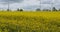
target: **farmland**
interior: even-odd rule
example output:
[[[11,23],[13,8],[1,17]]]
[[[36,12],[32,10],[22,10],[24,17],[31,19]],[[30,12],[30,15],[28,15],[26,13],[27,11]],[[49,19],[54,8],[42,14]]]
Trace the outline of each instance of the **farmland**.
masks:
[[[0,32],[60,32],[60,12],[0,12]]]

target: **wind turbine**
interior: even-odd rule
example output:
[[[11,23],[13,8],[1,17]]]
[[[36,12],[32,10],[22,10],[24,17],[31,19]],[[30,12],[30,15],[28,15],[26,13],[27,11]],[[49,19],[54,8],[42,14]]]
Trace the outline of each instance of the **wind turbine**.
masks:
[[[39,7],[42,12],[41,7],[41,0],[37,0],[40,2],[40,6]]]
[[[9,0],[8,1],[8,7],[7,11],[9,11]]]
[[[52,8],[54,7],[54,4],[55,0],[52,0],[51,6],[51,10],[52,12]]]
[[[41,0],[40,1],[40,10],[41,8]],[[42,11],[42,10],[41,9],[41,11]]]

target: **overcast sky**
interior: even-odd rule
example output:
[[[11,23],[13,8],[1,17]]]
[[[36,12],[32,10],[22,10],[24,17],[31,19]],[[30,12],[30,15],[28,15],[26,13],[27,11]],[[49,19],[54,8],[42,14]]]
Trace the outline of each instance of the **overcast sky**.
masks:
[[[60,0],[54,0],[56,1],[52,0],[0,0],[0,9],[7,9],[8,7],[8,1],[10,3],[9,7],[11,8],[9,9],[17,9],[18,8],[28,10],[33,10],[37,8],[44,9],[51,9],[52,5],[52,3],[54,3],[53,7],[54,5],[57,9],[60,8]],[[40,4],[41,2],[41,6]]]

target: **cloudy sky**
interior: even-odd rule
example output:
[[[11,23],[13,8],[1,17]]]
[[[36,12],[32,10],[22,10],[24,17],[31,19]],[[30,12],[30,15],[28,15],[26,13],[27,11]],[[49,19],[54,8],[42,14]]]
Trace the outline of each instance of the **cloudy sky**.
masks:
[[[0,9],[7,9],[8,7],[8,3],[9,1],[9,5],[10,9],[17,9],[18,8],[28,10],[33,10],[37,8],[44,9],[51,9],[52,6],[56,7],[58,10],[60,7],[60,0],[0,0]],[[51,4],[55,3],[54,4],[54,5]]]

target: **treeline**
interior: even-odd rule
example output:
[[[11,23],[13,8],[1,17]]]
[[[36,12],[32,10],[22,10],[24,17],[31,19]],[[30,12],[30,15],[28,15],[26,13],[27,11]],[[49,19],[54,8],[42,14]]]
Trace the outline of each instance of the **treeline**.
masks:
[[[52,9],[45,9],[41,10],[40,8],[37,8],[36,11],[60,11],[60,9],[56,9],[54,6]],[[17,11],[25,11],[23,9],[19,9],[18,7]],[[12,11],[9,9],[7,9],[7,11]]]
[[[45,9],[42,10],[38,8],[37,7],[36,11],[60,11],[60,9],[56,9],[54,6],[52,9]]]
[[[23,11],[23,9],[19,9],[18,7],[17,11]],[[9,9],[7,9],[7,11],[12,11]]]

